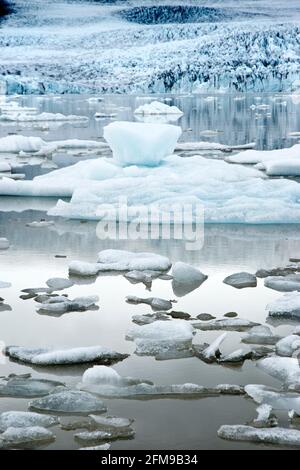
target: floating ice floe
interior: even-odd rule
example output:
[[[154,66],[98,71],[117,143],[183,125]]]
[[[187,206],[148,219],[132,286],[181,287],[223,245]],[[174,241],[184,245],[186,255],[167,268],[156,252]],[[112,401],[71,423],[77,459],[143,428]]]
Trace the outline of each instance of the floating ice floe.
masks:
[[[256,442],[257,443],[281,445],[294,446],[300,446],[300,430],[277,427],[264,429],[258,429],[254,427],[243,425],[222,425],[218,431],[218,436],[224,439],[238,441]]]
[[[6,238],[0,238],[0,250],[4,250],[9,248],[10,246],[9,240]]]
[[[160,164],[163,159],[173,153],[177,142],[182,132],[180,127],[164,124],[121,122],[114,122],[104,128],[104,137],[112,149],[114,161],[123,166],[133,165],[144,166],[156,166]]]
[[[166,313],[168,312],[154,312],[156,313],[141,315],[133,315],[131,320],[135,323],[139,325],[145,325],[150,324],[157,321],[170,321],[171,317]]]
[[[283,158],[282,160],[276,161],[265,162],[262,167],[266,172],[267,176],[300,176],[300,159],[293,158],[295,159],[289,159]]]
[[[27,398],[43,396],[53,392],[58,387],[64,386],[64,384],[60,382],[51,380],[33,378],[29,377],[15,377],[13,376],[6,379],[0,379],[0,396],[11,397],[18,397]]]
[[[267,309],[269,312],[269,316],[273,317],[292,318],[300,318],[300,292],[292,292],[287,294],[282,297],[271,303],[267,305]]]
[[[269,375],[277,379],[282,382],[285,387],[300,387],[300,369],[299,362],[297,358],[290,358],[286,357],[272,356],[263,359],[257,362],[257,366]]]
[[[176,152],[195,152],[199,151],[201,152],[207,150],[213,150],[226,152],[230,152],[234,150],[245,150],[254,148],[256,144],[255,142],[245,144],[236,146],[230,146],[215,142],[199,141],[201,142],[179,142],[176,146]]]
[[[300,357],[300,336],[293,334],[283,338],[276,343],[276,353],[281,356],[290,357],[292,357],[295,352],[298,351]]]
[[[191,322],[194,328],[202,330],[219,330],[238,331],[242,331],[247,330],[255,326],[257,326],[260,324],[245,319],[239,318],[223,318],[225,319],[220,319],[208,321],[198,321],[196,320]]]
[[[49,427],[53,426],[59,423],[59,419],[56,417],[48,415],[31,412],[15,411],[9,411],[1,413],[0,418],[0,432],[4,432],[6,430],[11,427],[16,428],[23,428],[30,427],[34,426]]]
[[[44,427],[36,426],[22,428],[20,427],[10,427],[6,429],[4,433],[0,434],[0,449],[14,448],[20,446],[24,447],[27,446],[33,446],[42,445],[54,441],[55,437],[53,433]]]
[[[271,276],[266,278],[264,282],[264,285],[269,288],[282,292],[285,292],[300,291],[300,274],[288,274],[290,275],[282,276]]]
[[[144,252],[137,253],[121,250],[116,250],[110,249],[101,251],[98,255],[98,259],[97,263],[90,263],[78,261],[70,262],[69,269],[70,274],[80,276],[94,276],[102,272],[111,271],[152,271],[163,272],[168,270],[171,266],[169,259],[160,255],[152,253],[142,253]]]
[[[83,374],[82,381],[79,385],[79,388],[101,396],[118,398],[127,397],[134,397],[138,398],[149,397],[157,398],[170,397],[188,397],[217,396],[221,394],[244,394],[244,388],[239,386],[223,384],[212,388],[208,388],[195,384],[188,383],[177,385],[156,385],[149,381],[120,376],[114,369],[102,366],[95,366],[89,369]]]
[[[7,288],[11,287],[11,283],[3,281],[0,281],[0,288]]]
[[[221,357],[221,353],[219,349],[220,345],[222,344],[225,339],[228,333],[224,333],[218,337],[209,345],[205,344],[206,345],[193,345],[193,349],[198,357],[204,361],[205,362],[210,363],[215,362]]]
[[[41,304],[37,311],[41,314],[56,315],[61,315],[69,312],[84,311],[98,309],[96,304],[99,300],[99,296],[79,297],[71,300],[63,296],[59,296],[57,297],[51,297],[47,300]]]
[[[36,228],[44,228],[55,225],[55,222],[50,220],[43,220],[41,221],[34,221],[26,224],[27,227]]]
[[[252,359],[252,351],[247,351],[242,349],[238,349],[228,354],[221,357],[220,356],[219,363],[238,364],[243,363],[244,361],[248,359]]]
[[[149,271],[151,270],[143,271],[134,270],[125,273],[124,276],[129,282],[133,284],[142,283],[148,288],[150,288],[153,280],[158,278],[162,278],[163,275],[158,271]]]
[[[188,349],[191,345],[192,340],[195,333],[193,326],[190,323],[179,320],[175,320],[171,321],[157,321],[153,323],[141,326],[133,326],[127,333],[126,337],[128,340],[135,341],[137,354],[146,355],[155,355],[164,351],[173,350],[183,350]]]
[[[101,413],[106,412],[106,407],[103,402],[93,395],[87,392],[76,390],[67,390],[54,393],[42,398],[31,401],[29,404],[30,409],[37,411],[54,413],[59,414],[69,414],[71,415],[80,414]]]
[[[248,344],[276,345],[275,344],[283,337],[275,335],[274,335],[270,328],[269,327],[264,325],[259,325],[261,326],[256,326],[250,329],[245,335],[242,339],[242,342]]]
[[[40,114],[29,113],[25,112],[20,112],[16,112],[8,113],[4,113],[0,114],[0,121],[9,122],[40,122],[38,121],[45,122],[66,122],[70,121],[77,122],[87,121],[90,119],[86,116],[72,115],[64,115],[60,113],[55,113],[57,114],[52,113],[44,112]]]
[[[7,346],[4,353],[11,358],[22,362],[36,365],[47,366],[68,365],[90,363],[97,363],[108,364],[123,360],[128,357],[128,355],[119,353],[104,347],[98,346],[81,347],[68,349],[40,348],[30,348],[14,346]]]
[[[239,272],[241,273],[236,273],[229,276],[224,279],[224,283],[236,288],[239,289],[250,287],[256,287],[257,285],[257,281],[256,277],[252,274],[245,272]]]
[[[72,287],[74,284],[71,280],[62,278],[51,278],[47,280],[46,283],[48,287],[54,290],[61,290]]]
[[[201,271],[194,267],[182,262],[176,262],[172,267],[172,274],[173,278],[172,283],[173,292],[179,297],[183,296],[191,292],[197,288],[206,280],[207,280],[208,276],[202,273]]]
[[[126,299],[127,302],[133,304],[143,304],[150,305],[153,310],[157,310],[166,311],[171,309],[173,305],[172,304],[174,301],[153,297],[147,298],[142,298],[135,296],[127,296]]]
[[[134,112],[135,115],[168,115],[172,114],[179,115],[179,116],[184,114],[183,113],[178,107],[174,106],[170,106],[164,103],[158,101],[154,101],[150,103],[147,103],[138,107]]]
[[[300,271],[300,266],[297,264],[291,264],[285,267],[279,267],[271,269],[260,269],[256,272],[256,276],[260,278],[275,277],[283,277],[296,273]]]
[[[299,158],[299,154],[300,144],[297,144],[290,148],[279,149],[267,151],[263,150],[250,150],[231,156],[227,157],[226,160],[231,163],[248,164],[256,164],[260,163],[265,164],[269,162],[273,163],[275,162],[284,163],[284,161],[296,160]]]
[[[63,168],[35,178],[31,181],[13,181],[6,179],[0,180],[0,195],[7,195],[72,197],[71,202],[58,201],[57,205],[47,212],[52,216],[60,216],[77,219],[94,220],[133,220],[149,223],[149,206],[159,214],[163,224],[165,211],[170,212],[170,207],[174,204],[175,216],[182,215],[182,208],[186,203],[191,209],[190,217],[191,221],[199,220],[199,208],[204,208],[204,220],[209,223],[294,223],[300,221],[300,188],[298,182],[280,179],[272,180],[267,179],[257,170],[240,166],[230,165],[223,161],[219,161],[196,156],[187,159],[173,155],[165,158],[159,166],[152,168],[134,165],[123,168],[110,159],[102,158],[83,161],[67,168]],[[139,155],[148,145],[134,140],[136,147],[135,154]],[[126,212],[120,211],[120,195],[127,200]],[[116,128],[117,138],[114,132],[112,139],[120,143],[125,153],[123,141]],[[136,157],[136,165],[142,165],[140,158]],[[175,211],[180,208],[180,214]]]
[[[81,432],[74,435],[75,439],[82,444],[87,443],[85,444],[90,444],[99,442],[104,441],[109,441],[123,439],[132,439],[135,435],[135,431],[129,427],[125,429],[100,430],[88,432]]]
[[[89,447],[85,447],[79,448],[79,450],[90,451],[98,451],[109,450],[111,446],[109,443],[104,443],[106,444],[95,446]]]

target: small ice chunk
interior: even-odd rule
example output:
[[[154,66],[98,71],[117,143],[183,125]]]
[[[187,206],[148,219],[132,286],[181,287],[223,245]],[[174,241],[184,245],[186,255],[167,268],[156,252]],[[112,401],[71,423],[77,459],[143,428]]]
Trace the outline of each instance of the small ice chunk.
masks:
[[[202,348],[198,349],[198,357],[199,357],[204,361],[208,363],[216,362],[220,357],[221,355],[219,348],[225,339],[227,335],[227,333],[225,332],[214,340],[209,346]],[[196,348],[195,344],[194,346],[194,350]]]
[[[0,281],[0,288],[7,288],[11,287],[11,283],[3,281]]]
[[[22,446],[33,445],[31,446],[41,445],[55,440],[54,434],[49,430],[39,426],[34,426],[25,428],[17,427],[9,427],[4,433],[0,434],[0,448],[12,448],[18,446]]]
[[[248,320],[240,318],[223,318],[215,320],[207,321],[195,321],[197,320],[191,322],[194,328],[206,331],[211,330],[216,330],[239,331],[243,331],[259,325],[258,323],[252,322]]]
[[[77,261],[72,261],[69,265],[69,274],[72,275],[86,277],[90,277],[95,276],[99,273],[100,269],[99,264],[97,263],[93,263]]]
[[[38,309],[38,313],[42,314],[55,315],[61,315],[68,312],[83,311],[90,310],[97,307],[95,303],[99,301],[99,296],[90,296],[86,297],[79,297],[72,300],[65,298],[58,298],[54,297],[50,299],[47,303],[42,303],[40,308]]]
[[[105,443],[105,444],[97,446],[87,447],[79,448],[79,450],[90,451],[98,451],[109,450],[111,446],[109,443]]]
[[[91,443],[96,443],[100,441],[114,440],[123,439],[130,439],[134,437],[135,433],[134,429],[128,428],[123,429],[118,429],[106,430],[104,431],[100,430],[88,432],[88,431],[75,434],[74,438],[83,444],[86,443],[90,444]]]
[[[194,328],[190,323],[179,320],[174,320],[172,321],[157,321],[148,325],[132,327],[127,333],[127,339],[135,341],[137,347],[136,354],[155,355],[165,350],[174,349],[188,349],[191,345],[194,333]]]
[[[146,298],[142,298],[134,296],[127,296],[126,299],[127,302],[133,304],[146,304],[151,306],[153,310],[157,310],[166,311],[171,309],[172,307],[172,301],[154,297]]]
[[[10,244],[7,238],[0,238],[0,250],[8,249],[10,246]]]
[[[181,134],[181,128],[176,126],[165,124],[142,123],[124,122],[113,122],[104,128],[104,137],[112,149],[114,160],[123,166],[131,165],[146,166],[155,166],[160,164],[163,159],[173,153],[177,142]]]
[[[300,292],[292,292],[287,294],[286,294],[280,298],[275,301],[271,303],[267,306],[267,310],[269,311],[269,315],[273,317],[296,318],[300,317]]]
[[[18,135],[8,135],[10,136],[0,138],[0,152],[7,153],[19,153],[20,151],[29,152],[35,152],[39,150],[46,145],[45,141],[38,137],[33,137]]]
[[[51,278],[47,280],[46,283],[48,287],[54,290],[62,290],[73,286],[74,284],[71,280],[62,278]]]
[[[171,263],[168,258],[154,253],[141,252],[139,253],[121,250],[108,249],[99,252],[97,261],[100,264],[99,271],[145,271],[149,270],[156,271],[166,271],[170,269]]]
[[[246,351],[242,349],[238,349],[229,354],[224,356],[220,358],[219,362],[222,363],[231,363],[233,364],[238,363],[236,364],[241,363],[248,359],[252,359],[252,352],[250,351]]]
[[[199,287],[205,280],[209,277],[196,268],[192,266],[182,262],[178,262],[173,265],[172,270],[172,274],[173,278],[172,285],[175,295],[179,296],[183,296]]]
[[[27,398],[43,396],[47,395],[52,392],[58,387],[64,386],[64,384],[60,382],[51,380],[43,379],[39,379],[28,377],[16,377],[8,377],[8,379],[4,379],[0,380],[0,396],[9,397],[18,397]]]
[[[263,404],[258,407],[257,408],[256,410],[258,414],[257,418],[255,418],[251,424],[255,427],[258,428],[263,428],[274,427],[278,426],[278,421],[276,417],[273,413],[273,407],[267,404]]]
[[[238,441],[246,441],[267,444],[300,446],[300,431],[295,429],[280,428],[282,427],[258,429],[254,427],[243,425],[222,425],[218,431],[218,436],[224,439]]]
[[[174,106],[170,106],[158,101],[154,101],[150,103],[147,103],[138,107],[134,112],[134,114],[139,115],[137,114],[144,115],[168,115],[170,114],[183,115],[183,113],[178,107]]]
[[[269,327],[264,325],[260,325],[262,326],[256,326],[252,328],[246,334],[242,339],[242,342],[248,344],[276,345],[275,344],[281,339],[281,337],[273,334],[273,333]]]
[[[297,351],[299,351],[299,356],[300,354],[300,336],[296,335],[293,334],[283,338],[276,343],[276,353],[280,356],[291,357]]]
[[[297,358],[289,358],[285,357],[271,356],[273,357],[268,357],[261,360],[257,363],[258,367],[268,374],[282,382],[285,386],[294,385],[300,385],[300,369],[299,362]]]
[[[55,425],[59,423],[59,419],[56,417],[32,412],[14,411],[7,411],[0,414],[0,431],[3,432],[10,427],[19,428],[29,427],[34,426],[49,427]]]
[[[224,283],[236,288],[239,289],[250,287],[256,287],[257,285],[257,281],[256,277],[252,274],[245,272],[239,272],[241,273],[236,273],[229,276],[224,279]]]
[[[31,401],[29,405],[30,409],[42,412],[48,412],[60,414],[80,414],[101,413],[106,411],[106,407],[102,401],[88,392],[71,390],[64,391],[53,393],[45,397]]]
[[[98,363],[107,364],[123,360],[129,356],[126,354],[122,354],[101,346],[96,346],[82,347],[67,349],[41,348],[27,348],[15,346],[8,346],[5,350],[5,352],[9,357],[23,362],[37,365],[48,366],[66,365],[92,363]]]
[[[134,421],[133,419],[124,418],[107,416],[90,415],[90,417],[97,426],[98,427],[102,427],[106,429],[124,429],[130,427]]]
[[[133,315],[132,317],[132,321],[137,324],[139,325],[143,325],[150,324],[154,322],[162,320],[163,321],[170,321],[171,319],[167,313],[165,312],[156,312],[152,314],[138,315]]]

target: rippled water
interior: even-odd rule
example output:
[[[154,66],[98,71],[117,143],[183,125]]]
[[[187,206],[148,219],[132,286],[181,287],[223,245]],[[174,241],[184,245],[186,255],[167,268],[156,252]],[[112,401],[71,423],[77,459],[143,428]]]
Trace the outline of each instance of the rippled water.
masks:
[[[193,316],[206,311],[220,318],[228,311],[236,311],[242,318],[265,323],[267,316],[266,305],[282,295],[278,292],[265,288],[262,280],[258,280],[258,288],[239,291],[222,283],[225,276],[241,270],[254,272],[259,268],[286,265],[290,256],[300,256],[300,227],[293,225],[262,226],[216,225],[205,227],[203,250],[196,252],[186,252],[184,243],[178,240],[102,241],[96,238],[96,223],[56,219],[54,226],[42,229],[27,228],[25,223],[45,217],[45,211],[56,202],[52,199],[10,198],[0,197],[0,236],[9,238],[11,245],[9,250],[0,252],[1,280],[12,282],[12,288],[0,290],[10,310],[0,311],[0,341],[7,345],[38,346],[52,345],[56,347],[102,345],[130,354],[129,358],[113,367],[122,375],[149,379],[159,384],[192,382],[207,386],[223,383],[241,384],[260,383],[278,386],[277,382],[256,368],[254,362],[246,361],[242,367],[208,365],[195,358],[159,361],[151,357],[141,357],[134,354],[134,343],[126,341],[125,335],[134,314],[151,313],[147,305],[130,305],[125,302],[126,295],[155,296],[171,299],[175,298],[170,281],[154,280],[150,295],[142,284],[132,285],[122,276],[101,275],[96,280],[78,283],[66,291],[71,298],[83,295],[100,295],[99,311],[68,313],[58,318],[37,314],[34,300],[19,299],[21,289],[42,286],[49,277],[66,277],[70,260],[95,261],[98,251],[108,248],[115,248],[159,253],[170,257],[171,261],[185,261],[198,267],[210,277],[200,288],[178,299],[175,309],[185,311]],[[129,441],[115,441],[111,449],[228,449],[265,448],[261,445],[223,441],[217,437],[217,430],[221,424],[243,424],[254,418],[256,405],[249,399],[234,396],[193,400],[185,399],[127,400],[123,399],[105,400],[110,415],[134,418],[135,438]],[[204,96],[175,98],[173,102],[184,110],[185,114],[179,122],[186,131],[185,140],[208,140],[201,136],[201,131],[209,129],[220,130],[211,140],[234,145],[257,140],[257,148],[273,148],[291,145],[294,141],[287,137],[288,133],[300,129],[300,105],[294,103],[291,97],[281,97],[281,101],[272,96],[266,95],[261,97],[218,96],[216,100],[205,100]],[[91,119],[87,126],[68,124],[42,131],[31,126],[0,125],[1,136],[15,131],[27,135],[40,135],[47,140],[72,138],[101,138],[103,126],[108,120],[95,121],[92,115],[97,111],[111,111],[116,105],[118,119],[132,119],[132,110],[137,103],[137,97],[105,97],[105,102],[91,106],[83,96],[63,97],[59,99],[44,97],[28,97],[19,99],[26,105],[39,105],[42,111],[89,115]],[[55,378],[73,387],[79,382],[86,366],[43,368],[22,365],[0,356],[0,375],[30,372],[36,377]],[[53,449],[74,449],[79,447],[73,437],[74,432],[67,432],[55,427],[56,441],[46,448]],[[0,398],[0,410],[27,410],[28,400]],[[223,352],[230,352],[239,347],[242,333],[230,332],[222,348]],[[258,112],[264,116],[256,119],[249,107],[256,101],[270,105],[271,117],[265,117],[266,111]],[[220,332],[198,332],[195,343],[211,342]],[[277,334],[287,334],[294,326],[290,324],[271,326]],[[279,413],[280,425],[288,425],[286,415]],[[67,258],[55,258],[62,254]]]

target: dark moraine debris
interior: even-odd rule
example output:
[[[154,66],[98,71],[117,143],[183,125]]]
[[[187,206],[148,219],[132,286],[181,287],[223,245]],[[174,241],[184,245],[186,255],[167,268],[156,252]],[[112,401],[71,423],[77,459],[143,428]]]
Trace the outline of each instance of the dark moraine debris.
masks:
[[[224,317],[230,318],[234,318],[238,316],[239,315],[235,312],[228,312],[224,314]]]
[[[244,272],[239,272],[241,273],[236,273],[229,276],[225,278],[223,282],[226,284],[236,288],[239,289],[251,287],[256,287],[257,285],[257,281],[256,276],[250,273]]]
[[[188,313],[180,311],[176,311],[172,310],[171,312],[168,312],[168,315],[175,319],[178,319],[189,320],[191,317]]]
[[[13,13],[12,2],[10,2],[6,0],[0,0],[0,22],[6,16],[12,13]]]

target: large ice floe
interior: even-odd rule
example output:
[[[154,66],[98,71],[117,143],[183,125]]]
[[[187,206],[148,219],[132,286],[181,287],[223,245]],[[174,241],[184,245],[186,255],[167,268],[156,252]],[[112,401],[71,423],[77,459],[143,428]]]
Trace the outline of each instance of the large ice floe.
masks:
[[[218,436],[224,439],[236,441],[246,441],[267,444],[299,446],[300,444],[300,431],[295,429],[291,429],[279,427],[271,428],[258,429],[254,427],[243,425],[222,425],[218,431]]]
[[[5,432],[9,427],[20,428],[25,428],[33,426],[50,427],[55,425],[59,423],[59,419],[57,417],[49,415],[36,413],[32,412],[16,411],[9,411],[1,413],[0,418],[0,432]]]
[[[122,354],[101,346],[96,346],[82,347],[67,349],[41,348],[30,348],[14,346],[8,346],[5,350],[5,354],[12,359],[31,364],[43,366],[71,365],[76,364],[94,363],[109,364],[122,360],[129,356],[126,354]]]
[[[285,387],[295,388],[300,387],[300,368],[298,359],[295,358],[272,356],[258,361],[257,366],[266,373],[282,382]]]
[[[171,385],[156,385],[147,380],[124,377],[120,376],[114,369],[103,366],[95,366],[86,371],[83,375],[79,388],[90,392],[100,396],[117,398],[128,397],[142,398],[145,397],[153,398],[184,397],[189,398],[207,396],[217,396],[221,394],[237,394],[244,395],[244,388],[236,385],[222,384],[211,388],[207,388],[196,384],[190,383]]]
[[[10,376],[7,378],[2,378],[0,381],[0,397],[10,397],[29,398],[43,396],[47,395],[55,390],[60,387],[64,386],[64,384],[60,382],[51,380],[35,378],[31,378],[29,373],[29,376]]]
[[[51,442],[55,440],[54,434],[49,430],[43,427],[39,426],[23,427],[10,427],[5,430],[0,436],[0,449],[5,449],[21,447],[23,448],[28,447],[46,444]]]
[[[113,150],[113,159],[103,158],[81,161],[72,166],[37,177],[32,181],[15,181],[5,178],[0,181],[0,195],[72,197],[70,202],[60,201],[47,213],[53,216],[63,216],[76,219],[110,220],[125,221],[133,220],[149,222],[149,211],[155,211],[158,223],[164,223],[166,212],[168,223],[176,217],[185,217],[185,221],[198,221],[203,208],[205,221],[211,223],[274,223],[278,222],[295,223],[300,221],[300,187],[297,182],[283,179],[268,179],[261,171],[239,165],[231,165],[223,161],[210,159],[195,155],[189,158],[183,158],[172,154],[181,131],[177,126],[114,122],[105,128],[104,134]],[[183,214],[183,207],[188,207],[189,213]]]

